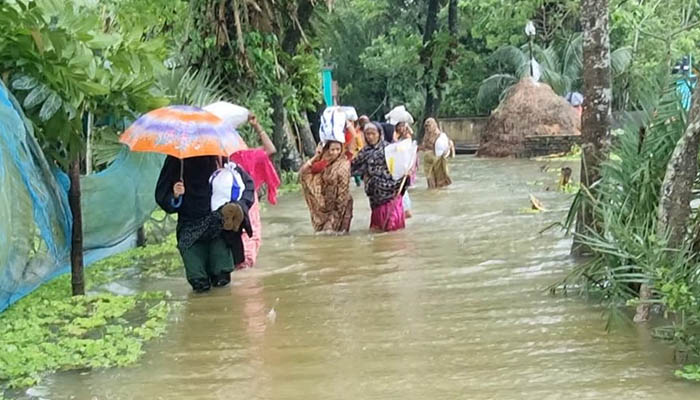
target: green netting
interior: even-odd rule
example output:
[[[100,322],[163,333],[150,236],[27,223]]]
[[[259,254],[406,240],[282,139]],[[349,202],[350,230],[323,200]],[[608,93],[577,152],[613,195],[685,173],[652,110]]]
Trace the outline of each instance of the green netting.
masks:
[[[43,283],[69,270],[71,215],[67,200],[68,180],[66,175],[47,162],[20,107],[4,85],[0,81],[0,188],[0,289],[0,311],[30,292]],[[134,232],[145,222],[156,207],[153,192],[163,159],[161,155],[128,152],[125,148],[116,160],[105,171],[81,178],[85,259],[87,264],[131,246],[134,241]]]

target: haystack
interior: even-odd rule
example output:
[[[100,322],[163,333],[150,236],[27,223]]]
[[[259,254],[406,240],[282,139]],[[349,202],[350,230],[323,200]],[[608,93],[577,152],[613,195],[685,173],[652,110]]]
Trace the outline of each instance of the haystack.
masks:
[[[575,110],[563,97],[559,96],[545,83],[535,82],[529,77],[522,80],[511,88],[499,107],[492,113],[481,136],[480,145],[477,155],[487,157],[516,157],[523,153],[525,137],[535,136],[580,135],[580,120]]]

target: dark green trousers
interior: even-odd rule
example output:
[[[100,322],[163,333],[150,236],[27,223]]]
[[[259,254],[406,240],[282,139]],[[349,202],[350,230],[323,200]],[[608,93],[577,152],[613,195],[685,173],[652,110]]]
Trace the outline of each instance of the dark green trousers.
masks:
[[[190,283],[196,280],[203,279],[208,280],[208,279],[224,273],[229,273],[233,271],[233,257],[230,249],[221,237],[210,240],[200,240],[186,250],[180,251],[183,261],[186,273],[186,278]]]

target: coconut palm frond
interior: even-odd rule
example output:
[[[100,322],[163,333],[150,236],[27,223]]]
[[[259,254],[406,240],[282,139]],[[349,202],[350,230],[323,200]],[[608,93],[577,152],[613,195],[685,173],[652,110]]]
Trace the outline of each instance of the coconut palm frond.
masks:
[[[517,71],[522,65],[528,63],[528,58],[527,54],[515,46],[507,45],[499,48],[491,55],[491,60],[507,68],[503,69],[513,72]]]
[[[220,80],[212,75],[209,71],[203,70],[195,72],[190,69],[174,69],[160,78],[159,83],[161,88],[170,99],[172,104],[183,104],[197,106],[201,107],[220,100],[224,97],[224,91],[221,89]]]
[[[482,81],[477,97],[477,103],[485,107],[490,107],[498,103],[503,93],[505,93],[506,89],[518,82],[517,77],[511,74],[495,74]]]
[[[570,91],[570,79],[566,76],[560,73],[553,69],[543,68],[542,71],[542,80],[550,86],[554,91],[556,93],[563,96]]]
[[[554,47],[540,48],[536,45],[536,51],[534,48],[533,51],[536,59],[541,65],[544,71],[545,70],[559,71],[560,67],[560,60],[556,50]]]
[[[632,62],[633,58],[633,51],[631,47],[623,47],[617,49],[611,53],[611,66],[613,75],[618,75],[624,73],[628,69]]]

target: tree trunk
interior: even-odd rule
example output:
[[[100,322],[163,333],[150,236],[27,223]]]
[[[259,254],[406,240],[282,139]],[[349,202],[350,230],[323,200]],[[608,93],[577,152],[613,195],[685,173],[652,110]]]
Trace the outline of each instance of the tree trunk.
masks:
[[[147,241],[146,234],[144,226],[141,226],[137,231],[137,247],[145,247]]]
[[[439,0],[428,0],[428,10],[426,16],[425,28],[423,34],[423,49],[421,53],[421,62],[424,68],[424,72],[425,80],[424,87],[426,94],[425,104],[424,106],[422,122],[424,122],[427,118],[436,116],[439,105],[439,100],[435,85],[431,78],[432,76],[431,71],[433,67],[431,45],[435,30],[437,29],[437,15],[439,8]],[[421,122],[418,138],[422,138],[424,133],[424,124]]]
[[[93,115],[90,111],[87,115],[87,125],[86,129],[87,135],[86,149],[85,166],[85,171],[86,175],[92,174],[93,170],[93,164],[92,166],[93,158]]]
[[[695,95],[689,115],[689,123],[683,135],[677,143],[668,165],[662,186],[657,221],[657,237],[668,237],[667,246],[672,249],[678,248],[682,245],[686,235],[691,210],[690,203],[692,192],[692,187],[698,171],[698,149],[700,145],[700,102]],[[651,287],[647,284],[643,284],[640,290],[640,304],[637,308],[634,322],[648,321],[650,313],[650,305],[648,301],[651,297]]]
[[[458,13],[458,0],[449,0],[448,13],[448,27],[450,34],[453,38],[456,38],[458,33],[457,27]]]
[[[69,175],[71,183],[69,193],[69,203],[72,215],[71,256],[71,276],[72,292],[73,296],[85,294],[84,274],[83,265],[83,240],[80,181],[80,157],[76,155],[76,159],[70,164],[69,171]]]
[[[677,249],[682,243],[685,237],[687,228],[687,222],[690,215],[690,203],[692,191],[692,187],[696,177],[698,168],[698,148],[700,144],[700,102],[695,95],[689,115],[689,123],[683,135],[678,141],[668,164],[661,191],[661,196],[658,213],[657,226],[659,237],[665,237],[668,233],[668,247]]]
[[[296,146],[289,123],[287,113],[284,107],[284,99],[279,95],[275,94],[272,99],[273,113],[273,120],[275,125],[272,140],[278,150],[274,157],[276,168],[286,170],[297,170],[301,164],[301,158]],[[304,33],[302,29],[307,29],[314,11],[315,1],[311,0],[300,0],[295,3],[296,7],[296,14],[290,20],[288,25],[282,28],[282,40],[281,45],[283,50],[291,56],[296,53],[297,47],[304,37]],[[306,138],[302,134],[302,151],[306,153],[305,142]]]
[[[307,113],[303,111],[302,116],[302,120],[300,124],[298,124],[298,133],[301,139],[303,152],[306,157],[310,157],[314,156],[316,147],[316,142],[313,136]]]
[[[426,45],[432,38],[435,31],[437,27],[437,15],[439,8],[439,0],[428,0],[428,10],[426,16],[426,22],[425,29],[423,33],[423,44]]]
[[[272,137],[273,143],[278,150],[274,157],[274,162],[276,167],[281,170],[294,170],[298,169],[301,163],[299,155],[295,147],[294,142],[289,140],[288,124],[287,119],[287,113],[284,107],[284,101],[281,95],[275,94],[272,98],[274,129]]]
[[[611,119],[611,104],[612,98],[608,0],[582,0],[581,5],[582,14],[581,19],[583,30],[583,55],[584,107],[582,118],[582,153],[581,182],[595,197],[595,189],[591,187],[600,177],[600,171],[602,163],[607,157],[609,148]],[[575,237],[572,252],[576,255],[584,255],[590,253],[589,249],[578,239],[590,229],[599,230],[593,211],[585,207],[578,212]]]
[[[285,30],[282,45],[283,50],[291,55],[295,54],[298,45],[304,37],[303,29],[307,29],[310,24],[310,20],[313,15],[315,1],[311,0],[300,0],[296,2],[296,20],[298,21],[298,25],[292,21],[290,21],[290,26]]]

